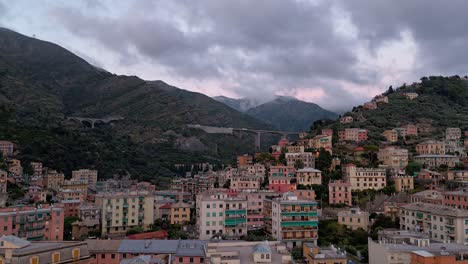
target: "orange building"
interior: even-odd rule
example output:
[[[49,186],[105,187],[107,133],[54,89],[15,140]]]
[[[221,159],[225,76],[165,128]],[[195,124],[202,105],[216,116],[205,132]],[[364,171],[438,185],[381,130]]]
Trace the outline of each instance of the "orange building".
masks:
[[[253,157],[251,155],[245,154],[244,155],[238,156],[237,157],[237,165],[240,166],[245,165],[249,165],[253,164]]]
[[[465,255],[465,260],[463,257],[459,257],[458,254],[455,254],[444,251],[436,252],[429,252],[422,250],[418,250],[420,251],[415,251],[411,252],[411,264],[468,264],[468,261]]]

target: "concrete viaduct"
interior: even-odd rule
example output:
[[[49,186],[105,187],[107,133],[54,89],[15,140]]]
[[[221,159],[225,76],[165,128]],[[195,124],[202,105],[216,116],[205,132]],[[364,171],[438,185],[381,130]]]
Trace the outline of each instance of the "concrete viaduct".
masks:
[[[67,117],[67,120],[70,120],[78,122],[83,124],[88,123],[93,129],[95,126],[95,124],[102,123],[107,124],[116,121],[125,119],[123,117],[117,116],[112,116],[114,117],[99,118],[95,118],[77,117]]]
[[[299,132],[288,132],[282,131],[266,130],[262,130],[242,128],[233,128],[219,127],[207,126],[195,124],[190,124],[186,127],[197,129],[199,129],[211,134],[230,134],[234,135],[235,132],[239,133],[243,133],[242,132],[255,134],[255,147],[258,151],[259,150],[261,146],[261,135],[264,134],[272,134],[283,135],[281,136],[285,137],[288,135],[298,135],[301,133]]]

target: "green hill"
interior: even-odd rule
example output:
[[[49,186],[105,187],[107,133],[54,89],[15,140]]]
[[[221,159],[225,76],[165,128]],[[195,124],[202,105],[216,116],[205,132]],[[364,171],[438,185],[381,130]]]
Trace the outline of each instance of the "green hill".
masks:
[[[14,141],[19,149],[18,157],[26,160],[41,160],[48,166],[68,173],[74,169],[85,167],[97,168],[104,177],[129,173],[135,177],[151,179],[172,175],[173,164],[180,163],[206,161],[230,161],[236,153],[253,151],[253,137],[247,135],[241,139],[226,135],[211,135],[196,131],[186,129],[184,125],[193,123],[217,126],[260,128],[268,128],[269,126],[247,115],[238,112],[202,94],[187,91],[173,87],[161,81],[145,81],[134,76],[119,76],[93,66],[72,53],[55,44],[27,37],[7,29],[0,28],[0,117],[2,121],[0,128],[0,138]],[[102,125],[94,129],[85,128],[79,124],[66,120],[66,116],[98,117],[121,116],[125,119],[110,125]]]

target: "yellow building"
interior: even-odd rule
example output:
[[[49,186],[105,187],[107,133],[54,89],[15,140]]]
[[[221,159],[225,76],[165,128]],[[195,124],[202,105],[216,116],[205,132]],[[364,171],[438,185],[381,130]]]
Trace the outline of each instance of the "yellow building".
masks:
[[[306,259],[308,264],[346,264],[347,262],[346,252],[337,248],[333,246],[325,248],[316,246],[312,243],[303,243],[303,254]]]
[[[367,231],[369,226],[369,213],[367,212],[362,211],[358,208],[353,208],[348,211],[342,211],[338,213],[338,223],[344,225],[349,228],[353,230],[356,230],[360,228]]]
[[[414,177],[412,176],[404,175],[402,176],[397,176],[393,178],[393,179],[395,183],[395,188],[397,192],[412,190],[414,189]]]
[[[398,134],[397,130],[393,129],[391,130],[386,130],[382,133],[385,137],[387,141],[391,142],[395,142],[398,141]]]
[[[191,218],[191,210],[193,207],[192,205],[179,201],[179,202],[172,204],[171,203],[170,216],[170,223],[173,224],[182,224],[190,222]]]

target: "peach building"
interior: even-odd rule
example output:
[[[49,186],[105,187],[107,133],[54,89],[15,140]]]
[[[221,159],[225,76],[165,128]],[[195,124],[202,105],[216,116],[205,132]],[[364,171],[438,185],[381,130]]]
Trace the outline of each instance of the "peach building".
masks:
[[[341,180],[335,180],[329,182],[329,204],[345,204],[351,206],[352,206],[352,191],[351,184],[348,182]]]
[[[398,140],[398,134],[397,130],[393,129],[389,130],[385,130],[382,134],[386,139],[387,141],[392,142],[397,142]]]
[[[14,144],[12,142],[8,141],[0,140],[0,152],[1,152],[3,157],[8,157],[13,155],[14,148]]]
[[[277,192],[266,190],[260,190],[255,192],[243,192],[239,193],[238,197],[245,197],[247,200],[247,226],[250,228],[258,228],[264,225],[263,206],[264,208],[263,202],[266,197],[273,197],[281,195]]]
[[[348,124],[353,122],[353,117],[351,116],[344,116],[340,118],[340,123],[344,124]]]
[[[0,209],[0,230],[0,235],[13,235],[33,241],[39,240],[58,241],[63,240],[64,214],[64,210],[61,208],[50,206],[35,207],[25,206],[19,206],[15,207],[11,207]]]
[[[298,169],[296,172],[296,176],[297,184],[306,185],[312,185],[316,184],[318,185],[322,184],[322,172],[319,170],[313,168],[307,167],[306,167],[302,169]]]
[[[21,165],[21,161],[17,159],[9,159],[7,160],[8,164],[8,171],[12,173],[17,176],[21,176],[23,172],[23,168]]]
[[[418,94],[413,92],[407,92],[409,93],[404,93],[404,95],[405,95],[407,99],[412,100],[416,99],[418,96]]]
[[[295,163],[300,160],[303,163],[304,167],[309,167],[314,168],[315,166],[315,158],[314,153],[308,152],[305,152],[301,153],[286,153],[285,156],[287,162],[287,166],[294,167]]]
[[[393,178],[395,184],[395,188],[397,192],[407,191],[415,189],[414,188],[414,178],[413,176],[403,175],[401,176],[397,176]]]
[[[60,173],[55,170],[47,170],[47,171],[43,177],[43,186],[46,188],[50,189],[54,189],[58,190],[63,183],[64,181],[64,174],[62,173]]]
[[[345,140],[358,142],[365,141],[368,139],[368,133],[367,129],[352,128],[348,128],[343,131],[339,131],[339,139],[341,140]]]
[[[382,164],[387,166],[390,168],[398,170],[400,169],[404,169],[408,164],[408,150],[395,146],[387,146],[387,147],[379,149],[379,151],[377,155],[379,160]]]
[[[409,124],[407,125],[405,125],[400,128],[401,134],[401,136],[405,137],[408,136],[417,136],[418,134],[418,130],[417,126]]]
[[[294,195],[298,197],[298,199],[311,200],[315,200],[316,197],[315,192],[314,190],[295,190],[291,191]]]
[[[269,178],[269,182],[268,189],[276,192],[281,193],[292,191],[296,189],[296,184],[294,183],[290,183],[292,178],[288,177],[283,177],[279,176],[277,177]]]
[[[353,164],[347,164],[344,169],[344,180],[349,181],[352,187],[352,190],[363,190],[370,189],[379,190],[387,186],[386,175],[386,170],[382,168],[367,168],[357,167]]]
[[[72,180],[77,181],[83,181],[87,183],[87,186],[92,187],[94,187],[96,184],[98,177],[98,172],[95,170],[83,169],[79,169],[81,170],[72,171]]]
[[[440,191],[434,190],[426,190],[411,195],[411,203],[415,203],[419,202],[429,204],[435,204],[442,205],[443,203],[443,195]]]
[[[363,104],[363,108],[367,110],[372,110],[377,109],[377,105],[376,102],[367,102]]]
[[[248,165],[253,164],[253,157],[251,155],[245,154],[244,155],[238,156],[237,157],[237,165],[239,166],[244,165]]]
[[[465,257],[465,253],[452,253],[441,251],[436,251],[430,252],[423,250],[418,250],[411,252],[411,260],[410,264],[468,264],[468,260],[463,258]]]
[[[262,176],[252,175],[248,175],[250,176],[234,176],[231,178],[231,182],[230,189],[238,191],[247,190],[256,190],[260,189],[260,185],[263,178]]]
[[[416,145],[416,151],[418,155],[424,155],[433,154],[440,155],[445,154],[445,143],[440,141],[430,140],[429,140],[422,143]]]
[[[369,213],[367,212],[362,211],[358,208],[352,208],[348,211],[344,211],[338,212],[338,223],[344,225],[349,228],[353,230],[356,230],[360,228],[367,231],[369,227]]]
[[[312,140],[312,147],[316,149],[319,149],[324,148],[324,149],[329,151],[330,153],[332,150],[332,135],[316,135]]]

